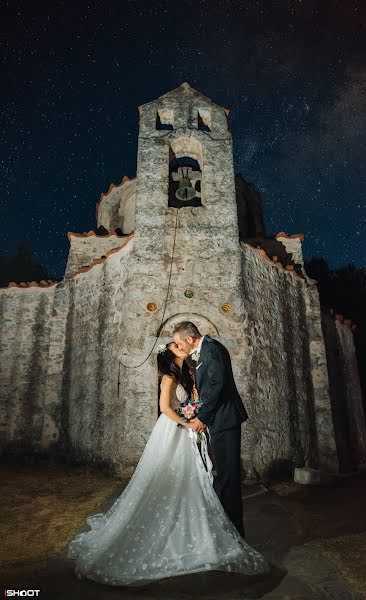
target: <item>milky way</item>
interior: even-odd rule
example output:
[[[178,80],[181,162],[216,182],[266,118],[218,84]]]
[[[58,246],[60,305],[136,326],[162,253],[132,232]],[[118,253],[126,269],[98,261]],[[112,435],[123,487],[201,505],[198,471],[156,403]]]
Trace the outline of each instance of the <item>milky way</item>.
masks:
[[[156,98],[185,81],[230,111],[229,120],[234,142],[235,170],[257,186],[264,204],[267,232],[305,233],[304,254],[323,256],[334,267],[351,262],[366,267],[365,133],[366,71],[365,67],[366,11],[359,2],[330,0],[281,2],[213,1],[158,2],[2,2],[1,15],[3,26],[1,46],[2,117],[1,130],[1,254],[13,253],[18,239],[27,238],[36,256],[52,276],[63,277],[68,251],[67,231],[80,232],[95,228],[95,204],[111,182],[119,183],[124,175],[135,176],[138,126],[137,106]]]

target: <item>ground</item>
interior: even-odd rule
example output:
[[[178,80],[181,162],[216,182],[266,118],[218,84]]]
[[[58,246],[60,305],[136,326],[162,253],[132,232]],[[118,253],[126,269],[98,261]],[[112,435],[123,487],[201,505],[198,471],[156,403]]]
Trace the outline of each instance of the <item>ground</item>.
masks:
[[[264,577],[248,578],[230,573],[218,572],[171,578],[140,588],[131,589],[101,585],[87,580],[79,581],[73,573],[73,561],[67,558],[67,545],[77,532],[87,529],[85,520],[88,515],[105,511],[120,494],[127,483],[89,467],[81,466],[69,466],[43,460],[28,464],[0,464],[0,498],[1,502],[0,531],[2,542],[0,549],[2,595],[5,589],[40,589],[39,599],[106,600],[110,598],[172,599],[204,598],[208,600],[218,599],[323,600],[366,600],[365,556],[366,552],[366,472],[340,478],[325,486],[303,486],[290,482],[248,485],[243,486],[244,518],[247,542],[263,553],[273,566],[271,574]]]

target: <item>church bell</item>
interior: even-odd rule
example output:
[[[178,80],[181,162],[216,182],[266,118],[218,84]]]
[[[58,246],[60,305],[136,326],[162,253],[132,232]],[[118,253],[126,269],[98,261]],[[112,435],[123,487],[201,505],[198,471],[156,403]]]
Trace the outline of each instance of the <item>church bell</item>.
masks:
[[[176,198],[182,201],[187,201],[193,199],[196,195],[196,191],[195,189],[191,187],[191,184],[189,179],[182,179],[179,183],[179,187],[175,194]]]
[[[188,201],[192,199],[198,195],[196,191],[191,184],[192,175],[193,175],[191,167],[179,167],[177,173],[172,174],[173,179],[179,181],[179,187],[175,194],[176,198],[181,201]]]

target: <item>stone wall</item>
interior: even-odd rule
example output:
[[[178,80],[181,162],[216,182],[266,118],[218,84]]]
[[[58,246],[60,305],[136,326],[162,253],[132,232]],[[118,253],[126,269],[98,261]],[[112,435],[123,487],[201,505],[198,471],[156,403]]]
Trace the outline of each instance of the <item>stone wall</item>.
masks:
[[[169,341],[175,321],[188,318],[195,321],[202,331],[220,339],[231,353],[235,378],[250,418],[243,427],[242,458],[247,477],[270,477],[304,465],[330,468],[334,457],[334,433],[329,419],[331,412],[324,369],[323,337],[319,333],[319,306],[314,285],[290,272],[278,268],[249,245],[242,244],[242,286],[245,310],[243,319],[239,321],[220,310],[220,302],[212,302],[218,289],[206,280],[205,297],[201,296],[191,272],[191,285],[197,292],[194,299],[182,298],[178,274],[183,257],[178,255],[173,263],[173,282],[163,327],[140,328],[142,310],[155,322],[153,314],[147,312],[145,301],[154,300],[163,305],[166,289],[163,279],[156,296],[149,295],[149,285],[140,287],[134,305],[127,310],[129,331],[137,326],[143,350],[126,344],[125,301],[131,263],[134,259],[133,247],[131,242],[88,270],[49,288],[10,288],[1,290],[0,297],[3,327],[1,333],[1,415],[3,452],[59,452],[78,461],[99,464],[120,475],[131,475],[158,416],[158,396],[156,370],[155,333],[160,333],[160,340]],[[365,460],[366,437],[352,333],[348,327],[328,317],[323,318],[338,453],[344,468],[347,454],[351,459],[344,470],[364,465]],[[339,414],[347,419],[347,431],[339,430]],[[224,290],[221,300],[234,301]]]
[[[126,459],[124,442],[126,399],[123,395],[123,383],[119,379],[119,364],[118,360],[121,344],[120,319],[124,309],[124,288],[126,281],[128,258],[132,248],[132,242],[123,248],[112,254],[103,263],[95,265],[85,273],[80,273],[69,281],[70,296],[66,327],[65,346],[64,375],[62,387],[62,403],[60,413],[60,444],[65,454],[71,456],[77,461],[100,464],[115,472],[120,472]]]
[[[308,282],[291,271],[280,269],[268,259],[264,260],[257,250],[246,244],[242,244],[243,289],[246,320],[243,334],[247,337],[251,352],[251,358],[245,368],[247,382],[244,399],[250,417],[243,429],[243,462],[248,475],[273,476],[277,473],[291,472],[295,466],[306,466],[336,468],[337,462],[332,455],[324,464],[321,449],[323,444],[329,445],[335,449],[332,431],[328,432],[330,440],[322,440],[323,430],[318,426],[317,412],[318,392],[314,378],[311,350],[311,338],[308,330],[309,318],[306,300]],[[321,394],[327,389],[327,379],[322,383]],[[328,400],[328,421],[331,421],[330,405]]]
[[[319,467],[331,471],[338,471],[339,467],[336,446],[334,426],[332,416],[329,387],[329,379],[327,365],[325,343],[321,323],[321,315],[319,295],[315,280],[307,277],[305,279],[304,299],[306,310],[306,317],[310,358],[310,365],[314,402],[315,422],[317,442],[317,459]]]
[[[97,205],[97,227],[102,226],[109,231],[120,228],[124,234],[129,234],[133,232],[135,227],[136,186],[136,179],[131,180],[125,176],[120,185],[116,186],[112,184],[107,193],[102,194],[101,198]]]
[[[57,286],[51,286],[47,288],[38,287],[20,288],[13,287],[0,289],[0,311],[1,315],[0,346],[1,359],[0,364],[0,425],[1,437],[0,452],[18,453],[23,452],[27,453],[40,448],[42,439],[45,393],[47,377],[51,325],[53,316],[53,307]]]
[[[285,246],[287,252],[292,255],[293,261],[297,264],[302,264],[303,266],[302,242],[304,238],[304,234],[297,234],[293,236],[289,236],[281,232],[274,237]]]
[[[118,358],[121,346],[120,320],[124,309],[125,282],[128,271],[127,264],[132,247],[132,237],[125,246],[110,254],[107,259],[52,287],[6,288],[0,290],[0,301],[2,324],[0,340],[1,362],[1,395],[0,399],[1,431],[0,453],[6,455],[39,453],[46,454],[58,454],[73,461],[100,464],[114,472],[122,474],[125,462],[132,456],[136,459],[136,452],[126,445],[125,431],[134,424],[126,421],[127,400],[120,375]],[[140,427],[146,432],[146,428],[140,423]]]
[[[122,246],[125,242],[127,238],[121,237],[114,233],[103,236],[98,236],[92,231],[87,234],[78,234],[68,233],[70,244],[68,259],[65,272],[65,278],[69,278],[76,274],[82,267],[90,265],[93,259],[97,259],[106,254],[111,250]]]
[[[330,314],[322,313],[322,324],[326,348],[328,368],[330,379],[330,391],[340,468],[343,472],[366,466],[366,425],[356,357],[352,329],[340,320],[333,318]]]

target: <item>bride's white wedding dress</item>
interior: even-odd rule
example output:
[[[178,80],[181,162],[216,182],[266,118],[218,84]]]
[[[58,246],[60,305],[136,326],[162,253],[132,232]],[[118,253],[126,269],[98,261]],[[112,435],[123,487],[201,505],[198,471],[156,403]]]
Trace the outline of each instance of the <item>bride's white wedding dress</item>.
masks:
[[[204,435],[202,454],[207,462],[207,471],[196,444],[194,431],[179,426],[163,412],[155,424],[139,462],[128,484],[119,497],[105,514],[99,513],[86,519],[91,531],[79,534],[69,543],[68,558],[76,559],[75,572],[80,579],[84,577],[110,585],[141,585],[163,578],[191,573],[213,570],[221,570],[251,575],[269,572],[270,568],[264,557],[244,541],[226,514],[212,485],[212,464],[208,456],[206,439]],[[172,404],[173,409],[187,399],[187,393],[179,383]]]

